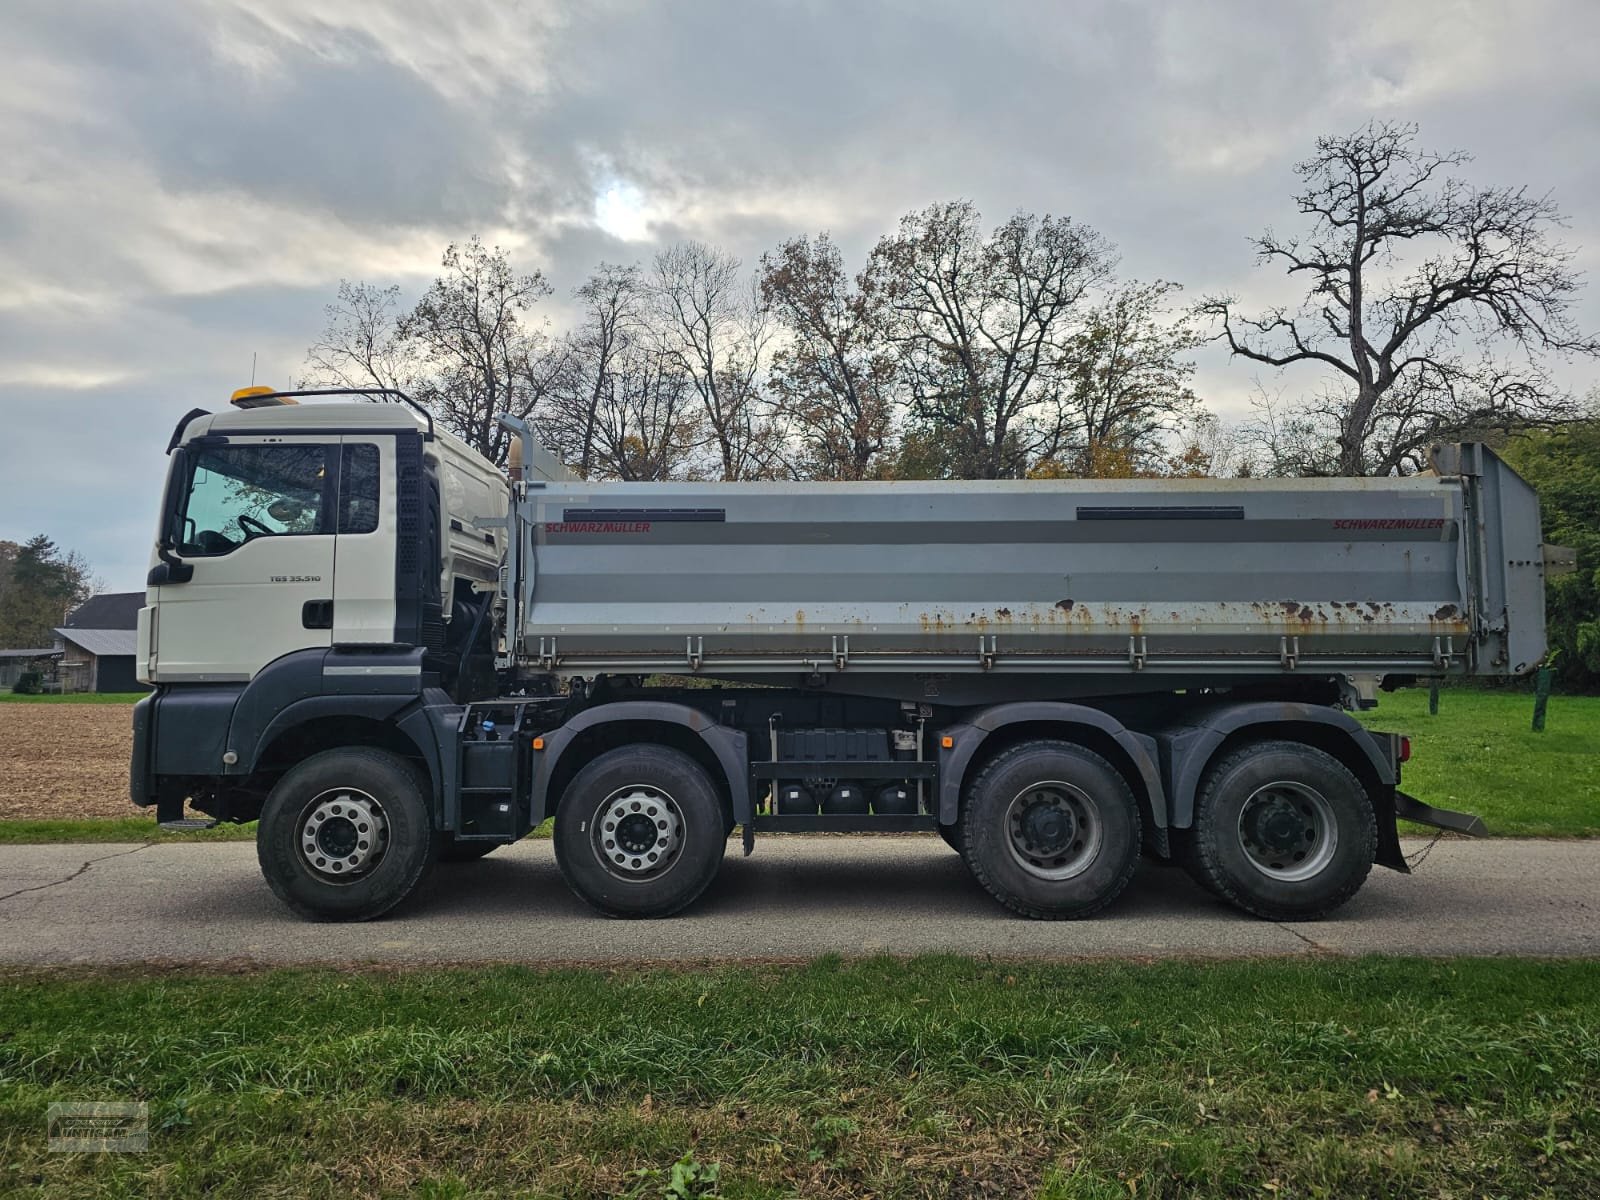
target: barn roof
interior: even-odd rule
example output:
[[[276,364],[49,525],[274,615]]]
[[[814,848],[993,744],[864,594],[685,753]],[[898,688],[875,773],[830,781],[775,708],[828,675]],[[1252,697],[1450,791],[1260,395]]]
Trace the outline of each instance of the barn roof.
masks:
[[[69,614],[64,624],[67,629],[119,630],[134,631],[137,626],[137,616],[145,601],[145,592],[106,593],[94,596]]]
[[[137,654],[137,634],[135,630],[111,629],[91,629],[60,627],[53,632],[97,657],[131,655]]]

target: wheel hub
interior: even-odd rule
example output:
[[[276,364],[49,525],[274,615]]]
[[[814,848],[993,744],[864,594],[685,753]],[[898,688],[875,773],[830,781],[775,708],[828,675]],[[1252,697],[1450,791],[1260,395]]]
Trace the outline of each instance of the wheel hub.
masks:
[[[1279,852],[1290,852],[1315,838],[1315,827],[1283,797],[1275,796],[1256,808],[1253,818],[1252,839],[1264,847]]]
[[[1046,782],[1024,790],[1015,797],[1007,810],[1006,825],[1008,847],[1014,860],[1028,873],[1052,882],[1072,878],[1088,868],[1098,853],[1102,838],[1102,826],[1096,801],[1076,786],[1062,782]]]
[[[300,824],[298,842],[303,860],[314,873],[327,879],[344,880],[365,874],[377,864],[387,847],[388,829],[381,805],[369,794],[351,789],[335,789],[318,795],[307,807]]]
[[[1322,871],[1333,858],[1337,847],[1337,826],[1331,805],[1319,791],[1299,782],[1281,781],[1256,789],[1241,808],[1238,827],[1241,848],[1252,865],[1266,875],[1289,883],[1307,879]]]
[[[683,844],[683,821],[671,797],[648,785],[633,785],[614,793],[601,803],[593,826],[595,854],[613,874],[625,879],[636,880],[662,874],[675,862]]]
[[[1050,856],[1057,855],[1072,845],[1077,828],[1077,822],[1069,809],[1048,803],[1036,803],[1030,805],[1023,815],[1021,825],[1026,845],[1033,846],[1041,855]]]

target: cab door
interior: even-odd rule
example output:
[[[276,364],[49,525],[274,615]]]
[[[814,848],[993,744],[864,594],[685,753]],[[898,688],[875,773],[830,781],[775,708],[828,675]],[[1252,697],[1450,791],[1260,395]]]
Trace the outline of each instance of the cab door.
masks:
[[[334,645],[389,645],[397,640],[396,620],[397,564],[396,438],[382,435],[352,435],[341,438],[336,563],[337,586],[334,592],[333,639]]]
[[[241,681],[250,679],[265,665],[292,651],[329,647],[332,641],[339,438],[231,435],[196,439],[186,445],[186,485],[183,500],[174,507],[169,537],[178,557],[193,571],[183,581],[162,581],[158,587],[159,620],[153,635],[153,677],[160,681]]]

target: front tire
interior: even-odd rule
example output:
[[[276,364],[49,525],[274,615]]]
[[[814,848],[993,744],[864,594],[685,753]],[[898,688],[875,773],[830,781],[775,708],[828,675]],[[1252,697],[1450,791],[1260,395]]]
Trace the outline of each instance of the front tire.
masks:
[[[680,911],[700,896],[720,868],[730,827],[720,796],[703,769],[684,753],[659,745],[624,746],[601,755],[581,770],[563,794],[555,819],[554,850],[563,876],[575,893],[604,915],[622,918],[663,917]]]
[[[411,895],[423,881],[434,862],[435,845],[424,776],[406,760],[376,749],[353,748],[324,751],[295,766],[277,782],[263,805],[257,836],[258,858],[264,878],[281,901],[300,916],[312,921],[364,921],[383,915]]]
[[[1011,911],[1036,919],[1070,919],[1086,917],[1109,905],[1127,885],[1139,863],[1140,825],[1138,804],[1126,781],[1101,755],[1067,742],[1039,740],[1020,744],[1000,754],[976,777],[962,814],[961,837],[965,860],[980,884]]]
[[[1208,770],[1196,804],[1193,868],[1206,885],[1220,897],[1254,915],[1275,920],[1312,920],[1326,915],[1354,896],[1369,874],[1376,852],[1376,819],[1372,803],[1358,779],[1342,763],[1323,751],[1297,742],[1275,740],[1256,743],[1236,749]]]

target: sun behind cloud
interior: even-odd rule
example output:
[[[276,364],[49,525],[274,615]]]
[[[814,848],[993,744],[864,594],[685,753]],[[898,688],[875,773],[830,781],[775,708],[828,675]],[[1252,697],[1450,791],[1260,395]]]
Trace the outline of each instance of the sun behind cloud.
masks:
[[[634,185],[624,182],[614,182],[596,197],[594,207],[594,221],[603,231],[623,241],[643,241],[650,237],[651,215],[643,193]]]

